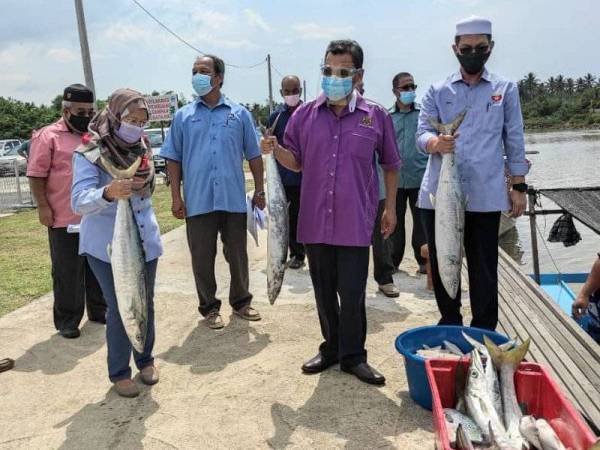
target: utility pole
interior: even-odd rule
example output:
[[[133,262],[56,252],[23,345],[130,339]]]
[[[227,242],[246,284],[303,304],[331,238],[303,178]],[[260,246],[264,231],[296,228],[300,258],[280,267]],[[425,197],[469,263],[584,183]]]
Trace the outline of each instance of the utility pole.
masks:
[[[305,103],[306,101],[306,80],[303,80],[303,99]]]
[[[77,18],[79,36],[85,80],[86,86],[91,89],[95,96],[96,92],[93,77],[92,67],[87,36],[87,32],[82,1],[83,0],[74,0]]]
[[[272,113],[273,111],[273,95],[272,84],[271,63],[271,58],[269,53],[267,56],[268,74],[269,94],[269,112]]]

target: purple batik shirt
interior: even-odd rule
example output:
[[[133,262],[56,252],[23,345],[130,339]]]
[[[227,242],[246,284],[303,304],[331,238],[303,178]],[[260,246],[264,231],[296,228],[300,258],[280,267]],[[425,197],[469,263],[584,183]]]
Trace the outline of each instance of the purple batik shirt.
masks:
[[[376,153],[382,169],[397,171],[401,164],[392,121],[387,111],[381,106],[358,96],[353,113],[346,107],[339,118],[328,106],[325,97],[322,93],[318,98],[299,107],[287,123],[283,144],[295,157],[302,167],[301,201],[298,223],[298,241],[307,244],[323,244],[343,246],[368,247],[371,242],[378,205],[378,178],[376,166]]]

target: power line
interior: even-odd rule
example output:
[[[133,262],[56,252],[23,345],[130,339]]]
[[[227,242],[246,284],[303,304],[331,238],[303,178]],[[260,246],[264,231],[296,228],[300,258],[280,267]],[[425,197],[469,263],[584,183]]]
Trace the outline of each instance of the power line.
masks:
[[[157,23],[169,33],[182,43],[196,52],[202,55],[206,55],[206,53],[202,51],[184,39],[179,35],[168,27],[149,11],[137,0],[132,0],[134,4],[135,4]],[[244,69],[251,69],[259,66],[266,63],[266,57],[259,62],[255,64],[249,65],[242,65],[232,64],[226,63],[225,65],[233,68]]]

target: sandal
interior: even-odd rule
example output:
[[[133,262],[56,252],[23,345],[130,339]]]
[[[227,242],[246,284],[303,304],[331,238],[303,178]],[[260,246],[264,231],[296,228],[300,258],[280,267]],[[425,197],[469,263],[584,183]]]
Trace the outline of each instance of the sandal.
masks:
[[[3,358],[5,359],[0,359],[0,372],[8,371],[14,367],[14,360],[13,360],[9,358]]]

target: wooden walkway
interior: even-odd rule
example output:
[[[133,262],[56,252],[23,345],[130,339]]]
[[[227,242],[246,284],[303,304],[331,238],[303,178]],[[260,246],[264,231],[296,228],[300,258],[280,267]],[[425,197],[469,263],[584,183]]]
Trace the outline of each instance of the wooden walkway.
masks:
[[[527,358],[547,367],[581,413],[596,429],[600,428],[600,346],[589,337],[582,329],[559,308],[549,296],[530,279],[506,253],[500,249],[499,266],[499,322],[498,331],[512,337],[516,337],[521,341],[531,337],[530,351]]]

